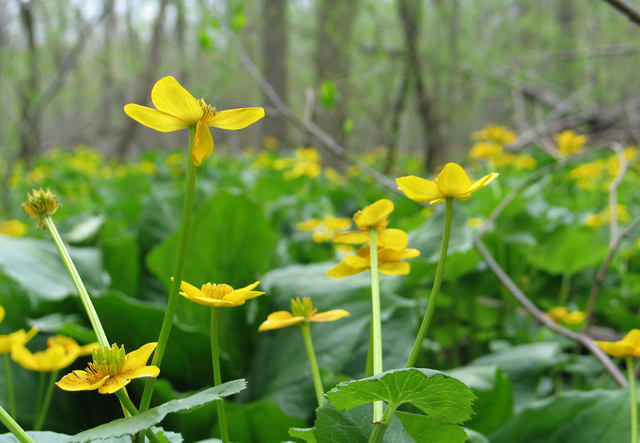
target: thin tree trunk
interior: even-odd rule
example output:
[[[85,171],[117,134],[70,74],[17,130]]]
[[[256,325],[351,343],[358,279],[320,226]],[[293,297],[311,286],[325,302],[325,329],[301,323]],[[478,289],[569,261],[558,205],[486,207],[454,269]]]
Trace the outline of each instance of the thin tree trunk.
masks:
[[[389,131],[389,142],[387,146],[387,156],[385,161],[384,172],[388,174],[391,172],[397,160],[399,147],[400,124],[402,112],[405,107],[408,94],[411,77],[411,70],[407,63],[405,65],[402,77],[390,116],[391,123]]]
[[[142,74],[140,85],[139,93],[133,102],[139,104],[148,104],[150,87],[154,82],[160,60],[160,49],[162,41],[162,35],[164,31],[165,14],[167,5],[169,0],[162,0],[159,7],[158,14],[155,20],[154,26],[150,42],[150,46],[145,69]],[[121,132],[121,138],[116,146],[115,153],[121,160],[125,158],[132,140],[137,130],[140,125],[132,119],[126,119],[124,127]]]
[[[113,36],[117,27],[117,20],[115,12],[112,8],[107,15],[104,23],[101,78],[102,85],[101,92],[101,113],[99,133],[104,136],[111,133],[112,118],[114,102],[113,98],[114,92],[114,77],[113,66],[114,44]]]
[[[32,112],[39,92],[39,87],[40,81],[37,48],[35,38],[35,23],[33,11],[33,3],[26,1],[20,1],[20,14],[23,30],[27,44],[27,49],[26,53],[28,68],[27,78],[20,91],[21,101],[21,109],[22,123],[20,129],[20,156],[28,165],[32,163],[33,159],[37,153],[40,142],[40,131],[41,113],[36,112]]]

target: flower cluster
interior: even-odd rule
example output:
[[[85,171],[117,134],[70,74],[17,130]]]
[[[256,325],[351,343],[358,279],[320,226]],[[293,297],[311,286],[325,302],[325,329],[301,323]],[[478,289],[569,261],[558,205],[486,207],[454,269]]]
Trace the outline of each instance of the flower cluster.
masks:
[[[297,230],[304,232],[312,232],[312,238],[315,243],[324,243],[330,241],[336,232],[345,230],[351,227],[352,223],[351,219],[343,217],[336,217],[331,215],[327,215],[322,220],[315,218],[299,223],[296,226]]]
[[[555,307],[547,311],[545,315],[550,318],[557,323],[561,323],[561,322],[572,325],[576,325],[582,323],[586,318],[586,312],[582,311],[570,311],[565,307]]]
[[[321,163],[322,159],[320,154],[315,148],[311,147],[309,148],[299,148],[296,150],[294,158],[285,158],[279,159],[273,162],[273,168],[276,170],[284,170],[283,177],[286,180],[293,180],[300,177],[305,176],[312,178],[318,177],[322,171],[322,167]]]
[[[573,130],[566,130],[553,136],[554,141],[556,141],[558,150],[563,157],[568,155],[577,153],[583,150],[584,145],[588,140],[588,135],[580,135],[576,134]]]

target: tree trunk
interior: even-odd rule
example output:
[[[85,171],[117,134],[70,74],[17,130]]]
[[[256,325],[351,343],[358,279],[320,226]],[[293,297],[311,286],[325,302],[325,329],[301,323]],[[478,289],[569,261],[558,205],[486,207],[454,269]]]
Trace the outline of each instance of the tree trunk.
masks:
[[[262,29],[264,76],[284,103],[288,105],[288,93],[287,89],[288,81],[287,67],[288,47],[288,25],[287,10],[288,0],[263,0],[263,29]],[[281,116],[274,117],[267,116],[261,121],[262,135],[275,138],[280,149],[286,149],[289,145],[289,140],[287,122],[285,118]],[[269,103],[269,99],[265,92],[264,97],[264,103]]]
[[[350,43],[353,26],[360,8],[360,2],[356,0],[349,1],[337,0],[317,0],[317,13],[318,21],[316,35],[316,84],[321,96],[315,103],[324,103],[324,106],[316,106],[314,118],[316,124],[337,141],[341,146],[346,147],[346,142],[344,134],[344,126],[347,119],[347,106],[349,95],[348,79],[350,71]],[[344,161],[326,149],[323,153],[325,163],[335,168],[341,169],[345,167]]]

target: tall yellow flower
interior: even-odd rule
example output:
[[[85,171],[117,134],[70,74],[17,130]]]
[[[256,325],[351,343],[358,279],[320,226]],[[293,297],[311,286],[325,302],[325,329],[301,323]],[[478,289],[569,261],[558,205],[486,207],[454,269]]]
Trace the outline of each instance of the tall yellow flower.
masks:
[[[114,393],[129,383],[132,379],[150,377],[157,377],[159,373],[159,367],[145,365],[158,343],[149,343],[126,355],[124,345],[119,348],[115,344],[110,348],[103,348],[99,347],[93,349],[93,362],[84,370],[75,370],[63,377],[56,385],[64,390],[73,391],[98,390],[100,394]]]
[[[138,122],[144,125],[161,132],[171,132],[195,126],[196,130],[192,150],[192,156],[195,165],[199,165],[213,152],[214,142],[208,127],[215,127],[232,130],[241,129],[264,117],[264,108],[242,108],[216,112],[216,108],[206,104],[203,99],[197,100],[172,77],[168,76],[161,79],[154,86],[151,93],[152,101],[156,109],[149,108],[135,104],[127,104],[124,108],[125,113]]]
[[[11,353],[12,359],[28,370],[43,372],[53,372],[65,368],[75,361],[78,357],[91,354],[93,349],[99,345],[95,343],[81,347],[74,339],[60,335],[54,337],[49,337],[47,341],[48,346],[46,350],[32,353],[23,345],[19,344],[13,347]]]
[[[472,193],[486,186],[498,176],[498,173],[491,173],[472,183],[472,182],[462,167],[454,163],[447,163],[435,180],[431,181],[415,176],[400,177],[396,179],[397,184],[407,197],[418,202],[427,202],[434,204],[444,201],[447,197],[453,197],[461,199],[466,199],[470,198]]]
[[[401,260],[405,259],[418,257],[420,253],[417,249],[403,249],[399,250],[392,248],[378,248],[378,272],[390,275],[407,275],[410,271],[410,264]],[[365,245],[358,250],[355,256],[347,256],[339,263],[328,271],[327,270],[326,276],[337,279],[346,277],[367,271],[371,265],[371,254],[369,245]]]
[[[262,323],[258,330],[261,332],[264,331],[283,328],[304,322],[327,322],[350,316],[350,313],[342,309],[333,310],[317,314],[317,308],[314,308],[311,301],[307,296],[301,300],[299,297],[291,300],[292,312],[282,311],[278,311],[273,313],[268,316],[266,321]]]
[[[594,343],[604,350],[608,354],[615,357],[636,357],[640,356],[640,330],[636,329],[632,329],[622,340],[616,342],[596,341]]]
[[[243,305],[246,300],[254,298],[264,294],[264,292],[252,291],[260,282],[259,281],[240,289],[234,290],[231,286],[224,284],[216,284],[206,283],[199,289],[182,280],[180,287],[182,291],[180,294],[191,301],[214,308],[225,307],[233,307]]]
[[[359,244],[366,243],[370,238],[369,228],[373,227],[377,227],[377,246],[390,247],[398,249],[403,249],[408,243],[408,237],[406,233],[399,229],[386,229],[388,222],[387,218],[394,209],[394,204],[390,200],[382,199],[366,207],[362,210],[356,212],[353,216],[354,224],[361,230],[335,234],[333,238],[333,242],[351,244]]]

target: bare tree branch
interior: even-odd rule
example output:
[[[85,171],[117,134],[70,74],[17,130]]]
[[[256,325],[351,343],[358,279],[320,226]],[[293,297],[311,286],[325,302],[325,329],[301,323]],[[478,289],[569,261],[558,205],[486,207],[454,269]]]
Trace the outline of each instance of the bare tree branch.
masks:
[[[607,3],[625,15],[626,15],[629,20],[640,26],[640,11],[634,6],[630,4],[623,0],[603,0]]]

